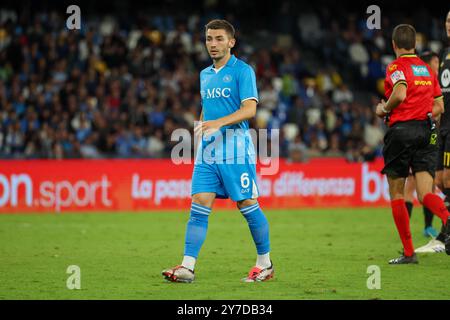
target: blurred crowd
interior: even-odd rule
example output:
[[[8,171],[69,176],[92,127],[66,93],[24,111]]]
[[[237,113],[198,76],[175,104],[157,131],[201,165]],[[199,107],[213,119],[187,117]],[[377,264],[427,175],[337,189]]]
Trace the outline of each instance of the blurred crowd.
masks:
[[[0,157],[5,158],[148,158],[168,157],[175,141],[171,141],[171,133],[178,128],[191,129],[201,110],[198,72],[211,63],[204,46],[204,26],[209,19],[218,16],[193,13],[181,19],[168,15],[139,15],[126,21],[110,16],[83,19],[82,30],[66,30],[64,12],[48,11],[28,13],[2,10],[0,14]],[[260,98],[257,115],[251,122],[252,128],[280,129],[281,155],[293,161],[303,162],[314,157],[345,157],[350,161],[368,161],[380,155],[385,127],[383,121],[374,116],[374,107],[382,95],[385,66],[394,58],[390,45],[390,33],[397,20],[383,17],[382,30],[367,30],[364,16],[349,15],[332,18],[328,10],[310,11],[294,14],[286,1],[276,14],[278,23],[270,30],[241,26],[239,16],[224,16],[237,26],[238,43],[234,53],[255,68]],[[418,50],[439,49],[442,21],[427,17],[420,20],[424,27],[416,26],[419,32]]]

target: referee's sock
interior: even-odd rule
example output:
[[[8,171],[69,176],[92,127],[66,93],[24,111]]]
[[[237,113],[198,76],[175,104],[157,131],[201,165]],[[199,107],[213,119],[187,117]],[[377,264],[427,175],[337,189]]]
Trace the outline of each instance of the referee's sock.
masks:
[[[405,203],[404,199],[397,199],[391,201],[391,205],[393,217],[400,237],[404,248],[404,256],[412,256],[414,253],[414,249],[410,229],[409,218],[407,209]]]
[[[450,214],[449,213],[443,201],[439,196],[432,193],[428,193],[424,196],[423,201],[423,205],[429,209],[432,213],[436,215],[441,219],[443,224],[445,225]]]
[[[405,203],[408,213],[409,218],[411,218],[413,206],[413,202],[407,201]]]
[[[195,264],[197,257],[206,237],[208,225],[208,219],[212,209],[192,202],[191,207],[190,218],[187,224],[186,234],[185,241],[185,245],[184,258],[182,264],[185,267],[189,269],[194,270]]]
[[[239,209],[247,221],[250,230],[256,247],[258,256],[257,259],[256,266],[262,268],[267,268],[271,266],[270,258],[269,254],[270,250],[269,231],[269,227],[268,222],[264,214],[260,208],[258,203]]]

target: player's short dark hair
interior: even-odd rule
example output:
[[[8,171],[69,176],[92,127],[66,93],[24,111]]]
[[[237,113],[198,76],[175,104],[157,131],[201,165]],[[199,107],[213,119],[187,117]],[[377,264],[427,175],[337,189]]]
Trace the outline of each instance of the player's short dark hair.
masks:
[[[439,56],[436,52],[430,51],[426,51],[420,55],[420,57],[425,63],[429,64],[434,57],[439,58]]]
[[[214,19],[205,25],[205,32],[209,29],[217,30],[222,29],[226,31],[226,33],[231,37],[229,38],[234,38],[235,36],[235,29],[231,23],[226,20],[216,19]]]
[[[414,49],[416,44],[416,32],[415,28],[411,25],[407,24],[401,24],[397,26],[396,26],[393,31],[392,38],[397,47],[402,49],[409,50]]]

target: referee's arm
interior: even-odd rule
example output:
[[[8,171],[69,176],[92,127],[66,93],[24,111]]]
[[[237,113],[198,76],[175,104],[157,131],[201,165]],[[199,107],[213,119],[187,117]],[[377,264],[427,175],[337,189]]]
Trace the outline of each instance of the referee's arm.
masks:
[[[385,109],[388,113],[390,112],[399,105],[406,99],[407,93],[407,86],[406,82],[402,81],[401,81],[397,83],[396,83],[393,89],[393,91],[387,102],[386,101]]]
[[[442,95],[440,96],[435,98],[433,102],[432,110],[432,114],[434,118],[439,118],[440,115],[445,112],[444,105],[443,97]]]
[[[400,81],[394,85],[393,91],[389,98],[387,102],[381,101],[377,106],[376,110],[376,114],[381,117],[385,116],[389,113],[406,99],[407,91],[407,85],[406,81]]]

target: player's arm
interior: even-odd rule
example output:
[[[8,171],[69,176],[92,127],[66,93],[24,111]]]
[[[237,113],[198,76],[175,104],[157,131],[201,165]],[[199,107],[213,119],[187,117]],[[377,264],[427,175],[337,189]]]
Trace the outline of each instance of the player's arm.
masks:
[[[201,125],[196,128],[197,131],[201,130],[207,133],[211,133],[220,129],[221,127],[238,123],[253,118],[256,114],[256,109],[257,103],[255,99],[249,99],[242,102],[240,109],[231,114],[215,120],[206,121],[201,123]]]
[[[200,115],[199,120],[199,121],[195,123],[194,130],[194,134],[196,135],[200,135],[202,128],[203,122],[204,124],[203,119],[203,109]]]
[[[256,114],[256,110],[257,104],[256,100],[252,99],[249,99],[242,102],[241,105],[240,109],[231,114],[221,118],[217,119],[217,120],[221,126],[225,126],[235,124],[253,118]]]
[[[394,86],[393,91],[387,102],[383,100],[378,104],[376,110],[376,114],[381,117],[385,116],[398,106],[406,99],[407,91],[407,86],[406,82],[401,81],[403,82],[399,82]]]
[[[200,105],[201,103],[201,113],[199,119],[200,124],[203,120],[203,104],[201,101]],[[202,90],[201,82],[202,76],[202,74],[203,70],[200,74],[200,89]]]
[[[257,108],[257,101],[253,99],[249,99],[242,102],[241,105],[240,109],[233,113],[229,115],[222,118],[221,119],[222,124],[223,126],[235,124],[252,118],[255,117]]]

